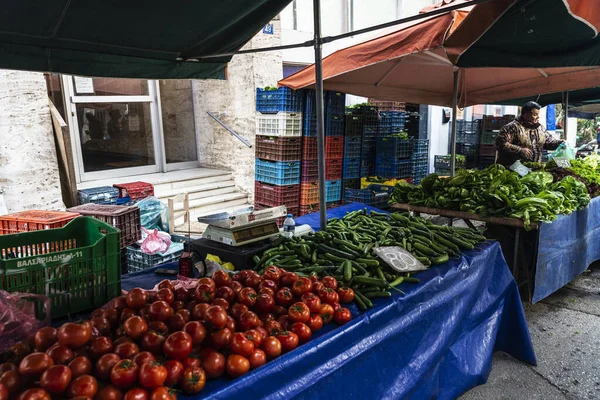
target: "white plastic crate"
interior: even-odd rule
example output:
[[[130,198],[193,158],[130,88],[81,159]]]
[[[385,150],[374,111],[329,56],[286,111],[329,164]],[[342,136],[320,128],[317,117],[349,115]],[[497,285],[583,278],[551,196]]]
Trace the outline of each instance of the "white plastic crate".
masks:
[[[302,136],[302,113],[280,112],[276,114],[265,114],[257,113],[257,135],[280,136]]]

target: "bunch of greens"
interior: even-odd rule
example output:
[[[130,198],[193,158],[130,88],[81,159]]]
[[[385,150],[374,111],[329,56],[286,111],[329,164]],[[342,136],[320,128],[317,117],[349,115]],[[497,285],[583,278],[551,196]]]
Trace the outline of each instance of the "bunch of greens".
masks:
[[[586,188],[583,183],[569,176],[554,184],[552,174],[542,171],[533,172],[522,178],[516,173],[507,169],[501,165],[495,164],[483,170],[461,170],[455,177],[442,178],[435,174],[425,177],[417,187],[402,181],[397,184],[389,201],[443,209],[462,211],[487,216],[511,217],[523,219],[527,228],[531,222],[555,220],[557,214],[568,214],[587,205],[591,201]]]
[[[600,156],[595,154],[584,158],[585,159],[579,159],[571,160],[571,166],[569,170],[582,177],[586,182],[591,183],[600,184],[600,170],[598,167],[600,159]]]

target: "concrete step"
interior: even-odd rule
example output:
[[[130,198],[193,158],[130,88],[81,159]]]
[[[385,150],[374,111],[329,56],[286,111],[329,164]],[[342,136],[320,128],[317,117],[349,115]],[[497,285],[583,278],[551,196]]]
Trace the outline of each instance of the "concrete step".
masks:
[[[189,193],[189,200],[195,199],[233,192],[237,190],[235,186],[235,182],[231,180],[215,182],[194,186],[188,186],[180,188],[175,188],[157,192],[154,194],[166,204],[168,199],[180,194]]]
[[[232,177],[230,172],[215,172],[207,176],[193,178],[185,180],[179,180],[155,184],[155,193],[159,194],[166,192],[179,190],[178,193],[185,192],[183,189],[188,188],[229,181]]]
[[[240,204],[245,204],[248,200],[248,195],[242,192],[236,191],[230,193],[215,195],[192,200],[189,201],[190,214],[195,215],[203,212],[205,208],[210,208],[210,212],[214,209],[218,209],[221,204],[223,208],[239,204],[239,201],[244,201]],[[181,202],[175,204],[175,211],[179,211],[183,210],[183,203]],[[235,204],[229,204],[229,202],[235,202]]]
[[[242,198],[234,199],[218,203],[209,204],[202,207],[197,207],[190,210],[191,218],[192,220],[196,220],[198,216],[203,216],[213,214],[219,212],[223,212],[239,208],[243,206],[249,205],[247,196]]]

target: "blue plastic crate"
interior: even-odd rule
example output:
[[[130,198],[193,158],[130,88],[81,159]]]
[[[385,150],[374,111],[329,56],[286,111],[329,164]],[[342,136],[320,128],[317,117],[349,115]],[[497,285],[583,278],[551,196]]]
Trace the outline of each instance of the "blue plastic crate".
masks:
[[[428,154],[429,150],[429,140],[427,139],[415,139],[413,140],[414,144],[414,153],[423,154]]]
[[[398,137],[393,137],[387,136],[385,137],[378,137],[376,146],[377,152],[377,156],[381,158],[392,158],[396,159],[403,158],[410,158],[413,154],[413,150],[414,142],[410,140],[405,140]]]
[[[398,134],[406,131],[405,128],[404,124],[400,125],[391,127],[390,132],[390,134]]]
[[[119,191],[117,188],[109,186],[104,186],[102,187],[91,188],[78,190],[79,200],[80,204],[85,204],[89,203],[110,205],[113,204],[117,204],[117,200],[119,196]]]
[[[326,114],[325,123],[325,136],[344,136],[344,123],[345,117],[343,113],[339,114]]]
[[[407,159],[381,158],[377,157],[375,165],[375,174],[387,178],[403,178],[411,176],[412,172],[412,163],[411,158]]]
[[[327,180],[326,183],[326,202],[331,202],[340,201],[341,199],[342,184],[342,180]]]
[[[343,167],[343,179],[353,179],[360,178],[361,162],[360,158],[349,159],[345,157]]]
[[[312,113],[308,113],[306,112],[304,113],[303,122],[303,136],[317,137],[317,133],[316,114]]]
[[[256,93],[256,111],[263,113],[294,112],[302,112],[301,92],[285,87],[281,87],[276,90],[266,90],[261,88],[257,88]]]
[[[346,188],[344,197],[346,204],[351,203],[361,203],[379,208],[387,208],[390,195],[395,187],[373,184],[364,189],[356,189]]]
[[[364,177],[373,176],[375,173],[375,168],[374,159],[373,157],[369,159],[361,158],[360,173],[360,178]]]
[[[361,137],[344,137],[344,158],[360,158],[362,141]]]
[[[255,180],[266,183],[277,185],[292,185],[300,183],[300,171],[301,163],[300,161],[288,162],[277,162],[258,159],[255,160]]]
[[[429,159],[427,154],[415,154],[411,157],[413,172],[420,169],[427,169],[429,165]]]
[[[379,126],[376,124],[367,124],[366,121],[363,127],[363,137],[368,136],[377,136],[379,131]]]
[[[326,114],[344,114],[345,110],[346,96],[344,93],[331,91],[324,91],[324,109]],[[316,113],[316,94],[315,90],[309,89],[305,90],[304,101],[304,106],[305,112],[310,113]]]
[[[346,137],[361,137],[363,132],[363,116],[354,114],[345,114],[345,126],[344,128]]]

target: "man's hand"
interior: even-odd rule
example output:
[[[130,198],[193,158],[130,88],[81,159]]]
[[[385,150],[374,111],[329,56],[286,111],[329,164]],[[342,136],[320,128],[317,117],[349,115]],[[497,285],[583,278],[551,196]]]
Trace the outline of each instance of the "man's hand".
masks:
[[[524,157],[528,159],[532,159],[533,155],[532,149],[526,148],[525,147],[521,149],[521,153]]]

